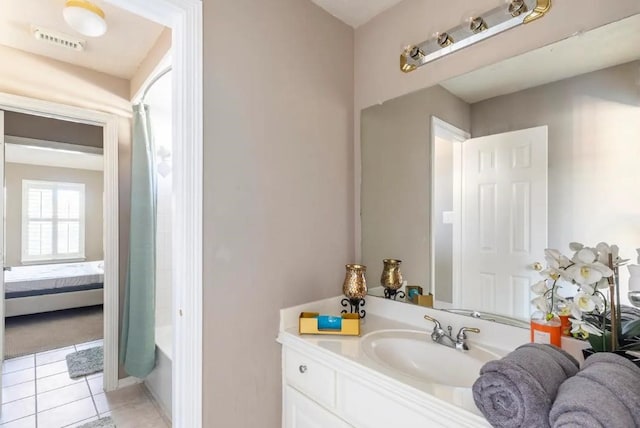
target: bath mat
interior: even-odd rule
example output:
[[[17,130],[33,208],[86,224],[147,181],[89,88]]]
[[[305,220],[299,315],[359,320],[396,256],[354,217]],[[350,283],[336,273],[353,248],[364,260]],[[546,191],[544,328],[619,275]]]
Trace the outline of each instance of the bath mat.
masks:
[[[103,347],[100,346],[79,351],[66,355],[66,358],[69,374],[72,379],[76,379],[83,376],[103,371]]]
[[[114,422],[110,416],[102,418],[101,418],[95,421],[92,421],[82,425],[78,426],[77,428],[116,428],[116,426]]]

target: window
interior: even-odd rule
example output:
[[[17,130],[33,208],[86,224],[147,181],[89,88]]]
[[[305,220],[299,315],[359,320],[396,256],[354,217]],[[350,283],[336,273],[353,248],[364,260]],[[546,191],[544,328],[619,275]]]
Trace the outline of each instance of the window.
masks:
[[[22,262],[28,262],[70,259],[84,259],[85,211],[85,184],[43,181],[23,180],[22,205]]]

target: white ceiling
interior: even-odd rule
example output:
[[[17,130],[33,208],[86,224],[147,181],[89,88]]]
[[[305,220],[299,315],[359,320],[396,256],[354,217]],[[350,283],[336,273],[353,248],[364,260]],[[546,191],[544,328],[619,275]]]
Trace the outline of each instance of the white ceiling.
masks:
[[[104,36],[97,38],[86,37],[77,33],[66,24],[62,16],[65,0],[0,0],[0,44],[98,71],[114,76],[129,79],[133,76],[141,62],[155,43],[164,28],[163,26],[117,8],[102,0],[94,0],[95,4],[102,8],[105,13],[108,29]],[[39,26],[75,37],[85,41],[85,50],[80,52],[36,40],[31,31],[32,25]]]
[[[539,49],[526,53],[445,81],[441,85],[450,92],[469,103],[473,103],[494,97],[511,93],[632,61],[640,58],[640,15],[635,15],[629,18],[583,33]]]
[[[401,2],[403,0],[311,0],[316,4],[347,24],[355,28],[367,22],[374,17],[389,8]]]

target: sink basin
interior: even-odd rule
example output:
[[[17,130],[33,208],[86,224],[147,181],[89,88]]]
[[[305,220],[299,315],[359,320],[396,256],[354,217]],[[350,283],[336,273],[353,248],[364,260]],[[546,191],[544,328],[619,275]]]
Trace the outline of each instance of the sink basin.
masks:
[[[363,336],[361,344],[363,350],[366,355],[377,363],[402,374],[428,382],[453,387],[470,388],[479,375],[480,368],[487,362],[501,357],[497,354],[472,343],[469,351],[462,351],[435,343],[431,340],[430,333],[425,331],[403,330],[383,330],[370,333]]]

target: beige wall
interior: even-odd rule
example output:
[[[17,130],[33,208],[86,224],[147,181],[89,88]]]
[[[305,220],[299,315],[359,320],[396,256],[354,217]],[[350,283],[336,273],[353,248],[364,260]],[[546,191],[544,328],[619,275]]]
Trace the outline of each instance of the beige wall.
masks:
[[[367,276],[375,286],[382,271],[382,260],[386,258],[397,258],[403,261],[401,268],[404,278],[410,284],[426,287],[431,283],[429,267],[430,252],[430,200],[431,164],[430,119],[433,115],[466,131],[470,129],[470,113],[468,104],[452,95],[440,86],[424,90],[365,109],[362,113],[362,186],[361,190],[362,222],[362,261],[367,267]]]
[[[103,260],[103,175],[102,171],[98,171],[30,165],[14,163],[5,163],[6,213],[6,256],[5,265],[10,266],[21,266],[22,230],[22,180],[39,180],[85,184],[85,256],[87,261]]]
[[[121,305],[124,297],[124,287],[128,256],[130,209],[130,199],[131,121],[132,111],[129,99],[129,81],[102,73],[6,47],[0,45],[0,58],[2,62],[0,69],[0,92],[24,96],[118,115],[119,119],[118,139],[119,185],[119,249]]]
[[[280,347],[276,342],[280,308],[340,294],[346,265],[354,259],[353,220],[353,30],[306,0],[208,0],[204,2],[204,311],[204,360],[203,389],[204,427],[254,427],[275,428],[281,426],[281,378]]]
[[[549,246],[566,252],[569,242],[576,241],[591,245],[606,241],[620,245],[623,258],[635,258],[635,249],[640,241],[640,201],[637,188],[640,178],[638,163],[640,156],[640,95],[638,89],[638,75],[640,60],[630,63],[476,103],[471,106],[472,136],[482,136],[548,124],[549,181],[548,190],[548,226]],[[627,269],[621,269],[622,283],[626,288]]]

